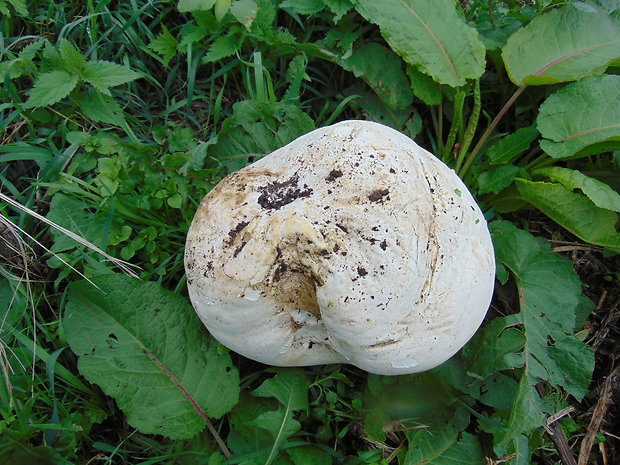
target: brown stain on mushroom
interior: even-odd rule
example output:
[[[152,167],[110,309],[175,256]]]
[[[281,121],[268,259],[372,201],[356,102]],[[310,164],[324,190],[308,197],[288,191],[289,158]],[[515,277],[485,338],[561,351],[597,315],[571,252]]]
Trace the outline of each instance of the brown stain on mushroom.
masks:
[[[270,271],[262,281],[255,286],[273,301],[278,312],[283,311],[292,312],[298,310],[310,313],[318,320],[322,319],[317,296],[317,287],[322,286],[323,281],[308,263],[320,262],[326,259],[325,249],[315,248],[298,238],[290,242],[285,241],[276,246],[274,260]],[[294,332],[304,326],[291,318],[291,326]]]
[[[291,178],[281,182],[275,181],[259,188],[260,195],[258,199],[258,203],[263,209],[272,210],[277,210],[284,206],[289,204],[300,198],[309,197],[314,190],[305,184],[302,186],[299,185],[299,174],[295,173]]]
[[[256,285],[256,288],[266,293],[274,302],[277,309],[291,312],[297,310],[305,311],[313,315],[317,320],[321,320],[321,315],[316,292],[318,283],[316,278],[307,270],[298,269],[282,263],[278,263],[271,278]],[[298,329],[302,326],[291,318],[294,330]]]
[[[371,349],[377,349],[393,345],[394,344],[398,343],[398,339],[390,339],[388,340],[382,341],[369,345],[365,346],[366,348]]]
[[[238,208],[247,202],[248,195],[247,191],[263,179],[267,182],[272,179],[277,178],[281,174],[268,170],[260,170],[254,169],[252,165],[230,174],[225,177],[205,196],[196,212],[193,222],[196,223],[207,221],[210,216],[218,216],[211,214],[211,211],[216,212],[221,208],[220,205],[222,199]]]

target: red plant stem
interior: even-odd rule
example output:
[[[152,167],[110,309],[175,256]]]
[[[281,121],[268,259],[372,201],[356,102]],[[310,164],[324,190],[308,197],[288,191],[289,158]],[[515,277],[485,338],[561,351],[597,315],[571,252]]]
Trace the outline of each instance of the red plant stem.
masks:
[[[232,455],[215,428],[204,411],[186,389],[152,352],[145,348],[144,351],[151,359],[174,384],[191,404],[201,418],[205,421],[207,428],[220,448],[222,452],[227,459],[231,459]]]

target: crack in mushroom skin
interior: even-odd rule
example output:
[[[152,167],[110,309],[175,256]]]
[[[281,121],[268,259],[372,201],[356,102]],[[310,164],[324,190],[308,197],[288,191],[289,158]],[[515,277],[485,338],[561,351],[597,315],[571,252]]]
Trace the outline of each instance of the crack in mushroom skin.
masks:
[[[189,296],[199,316],[214,337],[229,348],[245,356],[267,364],[282,366],[297,366],[348,362],[372,373],[394,375],[428,370],[447,360],[469,340],[484,319],[493,291],[495,264],[490,235],[482,213],[459,177],[439,160],[399,132],[380,124],[362,121],[347,121],[310,132],[249,166],[226,177],[203,199],[188,233],[185,256]]]

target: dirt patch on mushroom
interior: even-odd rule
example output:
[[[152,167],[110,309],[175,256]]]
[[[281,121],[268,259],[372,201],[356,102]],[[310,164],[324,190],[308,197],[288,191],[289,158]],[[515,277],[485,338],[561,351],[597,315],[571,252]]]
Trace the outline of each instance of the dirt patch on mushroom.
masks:
[[[275,182],[267,184],[259,189],[261,193],[258,199],[259,205],[265,209],[273,209],[277,210],[286,205],[291,203],[299,198],[308,197],[312,194],[313,190],[306,185],[299,187],[299,176],[296,172],[292,177],[285,181],[281,182]]]
[[[323,285],[322,280],[307,266],[302,263],[304,255],[309,253],[298,250],[297,243],[293,243],[284,248],[277,248],[276,256],[270,272],[265,280],[259,283],[256,287],[270,296],[279,311],[286,311],[291,312],[299,310],[312,314],[318,320],[322,319],[317,297],[317,287]],[[294,323],[293,330],[299,329],[299,325]]]
[[[369,194],[367,199],[371,202],[382,202],[389,199],[388,194],[389,196],[389,189],[378,189]]]

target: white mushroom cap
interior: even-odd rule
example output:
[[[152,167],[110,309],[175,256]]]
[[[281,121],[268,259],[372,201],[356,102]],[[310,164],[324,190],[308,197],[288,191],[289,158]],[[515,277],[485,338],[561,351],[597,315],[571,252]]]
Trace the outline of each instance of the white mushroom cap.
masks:
[[[348,362],[372,373],[394,375],[428,370],[447,360],[469,340],[483,320],[493,294],[495,268],[493,249],[485,219],[465,185],[451,169],[403,134],[380,124],[362,121],[346,121],[308,133],[249,166],[224,178],[202,201],[188,233],[185,258],[189,294],[196,311],[213,336],[224,345],[249,358],[271,365],[296,366]]]

